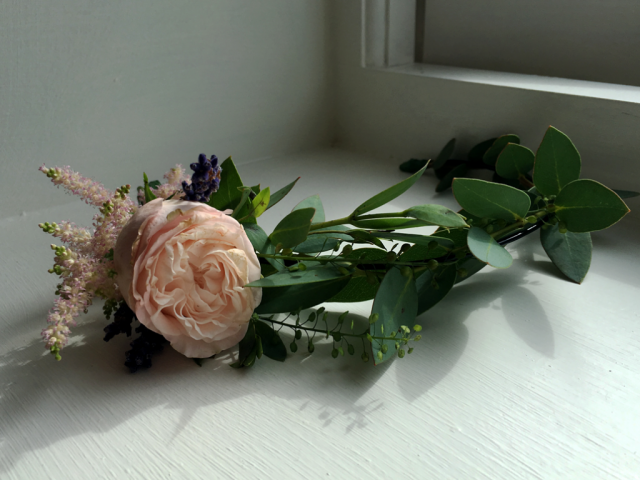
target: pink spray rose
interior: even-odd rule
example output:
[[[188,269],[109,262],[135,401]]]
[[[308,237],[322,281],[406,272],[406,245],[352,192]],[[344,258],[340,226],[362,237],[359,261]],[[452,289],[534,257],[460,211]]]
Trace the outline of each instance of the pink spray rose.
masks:
[[[244,284],[260,279],[259,261],[243,228],[235,219],[205,204],[178,200],[164,200],[158,198],[140,207],[123,229],[117,240],[114,255],[117,274],[116,280],[126,302],[143,325],[166,338],[174,349],[188,357],[199,358],[209,357],[238,343],[246,332],[252,312],[260,303],[262,293],[260,288],[243,288]]]

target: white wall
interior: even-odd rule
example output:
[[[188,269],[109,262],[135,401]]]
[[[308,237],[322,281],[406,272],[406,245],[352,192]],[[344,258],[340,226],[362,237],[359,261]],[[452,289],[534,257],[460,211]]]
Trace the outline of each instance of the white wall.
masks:
[[[52,188],[36,169],[44,162],[50,166],[68,164],[112,188],[140,181],[143,168],[155,179],[176,162],[187,164],[195,160],[200,151],[224,157],[232,154],[238,162],[329,143],[331,106],[328,76],[329,43],[328,2],[324,0],[202,0],[198,1],[140,0],[11,0],[0,3],[0,218],[73,200]]]
[[[568,94],[559,94],[432,78],[361,68],[361,0],[340,0],[335,2],[337,58],[336,62],[337,120],[337,146],[394,158],[388,161],[397,162],[413,157],[425,158],[436,155],[441,147],[452,137],[459,138],[458,151],[461,155],[477,141],[508,132],[519,133],[525,145],[536,149],[548,125],[552,124],[570,136],[582,154],[584,176],[596,178],[613,187],[640,190],[640,176],[640,105],[594,98],[585,100]]]

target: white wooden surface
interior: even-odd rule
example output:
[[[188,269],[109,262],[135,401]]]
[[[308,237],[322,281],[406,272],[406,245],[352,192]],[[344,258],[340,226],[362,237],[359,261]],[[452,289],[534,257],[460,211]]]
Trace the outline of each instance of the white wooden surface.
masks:
[[[74,330],[76,336],[59,363],[44,351],[38,336],[53,298],[55,278],[45,272],[51,262],[50,237],[38,231],[37,222],[66,219],[89,222],[92,210],[79,202],[0,220],[0,244],[4,249],[0,299],[0,479],[243,478],[610,479],[638,479],[640,434],[640,349],[638,217],[635,211],[611,230],[593,235],[595,249],[591,272],[581,287],[563,280],[546,257],[536,238],[530,237],[509,248],[516,258],[513,268],[501,272],[488,268],[455,288],[445,300],[418,320],[426,328],[414,354],[376,368],[355,358],[331,359],[329,347],[317,347],[315,355],[291,354],[283,365],[264,358],[252,369],[238,372],[225,365],[227,358],[206,362],[202,368],[168,349],[155,358],[153,369],[131,376],[122,365],[129,339],[117,338],[106,344],[102,340],[105,321],[96,305]],[[239,165],[246,183],[277,187],[297,176],[303,176],[289,198],[262,218],[268,231],[286,211],[307,195],[321,193],[328,217],[341,216],[371,194],[405,177],[394,161],[334,150],[325,150]],[[451,194],[433,196],[435,179],[429,175],[387,208],[394,209],[432,201],[453,206]],[[370,303],[330,306],[336,313],[348,308],[357,318],[368,314]],[[42,176],[42,189],[52,188]]]

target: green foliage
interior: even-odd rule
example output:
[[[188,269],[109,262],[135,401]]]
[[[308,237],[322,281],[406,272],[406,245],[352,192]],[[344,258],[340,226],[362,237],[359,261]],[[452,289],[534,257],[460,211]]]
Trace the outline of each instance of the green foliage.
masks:
[[[467,275],[457,275],[455,283],[457,284],[469,278],[476,273],[486,266],[487,264],[481,261],[474,257],[470,257],[461,259],[457,262],[456,266],[458,270],[463,270]]]
[[[415,173],[427,165],[428,160],[424,159],[411,159],[399,165],[400,170],[404,172],[412,174]]]
[[[473,161],[482,161],[484,156],[486,153],[498,139],[497,136],[496,138],[492,138],[481,142],[472,147],[467,156],[468,160]],[[519,143],[518,141],[513,143]]]
[[[457,228],[466,227],[468,226],[463,218],[454,211],[440,205],[427,204],[413,207],[402,212],[407,216],[418,219],[431,224],[444,227]]]
[[[379,315],[379,320],[370,325],[370,334],[373,339],[372,346],[375,353],[374,360],[375,365],[382,363],[395,355],[394,340],[377,340],[376,337],[381,337],[399,331],[402,325],[413,325],[418,306],[418,298],[415,280],[410,270],[408,275],[404,275],[399,268],[391,268],[386,274],[375,296],[372,313]]]
[[[445,145],[438,155],[433,163],[432,168],[437,169],[441,168],[451,157],[455,148],[456,143],[456,139],[453,138]]]
[[[379,283],[377,278],[373,277],[374,279],[372,283],[366,276],[361,276],[359,277],[352,277],[343,289],[339,293],[328,300],[328,302],[341,303],[345,303],[360,302],[370,300],[374,298],[378,289]]]
[[[520,220],[526,216],[531,204],[530,198],[525,192],[509,186],[497,184],[476,179],[456,179],[453,186],[454,195],[459,204],[467,211],[478,217],[500,219],[507,221]]]
[[[557,224],[545,229],[541,230],[541,242],[544,249],[551,260],[558,269],[571,280],[579,284],[583,281],[590,267],[592,252],[592,243],[590,233],[577,233],[567,232],[563,234],[559,233],[559,226]]]
[[[319,195],[313,195],[303,200],[294,207],[292,211],[298,210],[306,208],[315,208],[315,213],[311,222],[313,224],[317,223],[321,223],[325,221],[325,214],[323,206],[321,201]]]
[[[496,268],[502,269],[511,266],[513,259],[507,250],[503,247],[489,234],[483,229],[476,227],[472,227],[468,233],[467,238],[467,243],[470,251],[477,259]]]
[[[513,134],[509,134],[498,137],[488,150],[484,153],[483,158],[484,163],[491,166],[495,165],[498,157],[503,150],[509,143],[516,144],[520,144],[520,139],[517,135]]]
[[[268,236],[261,227],[256,224],[249,223],[243,225],[244,230],[252,245],[255,250],[260,253],[267,253],[266,250],[268,240]]]
[[[449,171],[442,177],[440,181],[436,187],[436,192],[440,193],[447,190],[447,189],[451,188],[453,180],[457,178],[465,177],[469,171],[470,167],[468,164],[460,164]]]
[[[311,221],[315,213],[315,208],[304,208],[302,209],[293,211],[283,218],[278,224],[269,238],[271,242],[276,245],[282,245],[283,248],[291,248],[305,241],[311,225]]]
[[[150,185],[147,174],[143,173],[144,188],[145,202],[146,203],[147,203],[157,198],[150,189]]]
[[[264,355],[274,360],[284,362],[286,358],[287,354],[286,348],[279,334],[268,324],[259,320],[254,320],[256,336],[261,340],[261,344]]]
[[[373,234],[366,230],[350,230],[346,232],[346,233],[353,238],[354,242],[359,243],[367,243],[372,244],[380,248],[384,248],[384,246],[380,240]]]
[[[299,176],[298,178],[289,184],[277,191],[271,196],[269,205],[267,206],[267,210],[274,206],[282,200],[292,189],[300,178]]]
[[[375,195],[363,203],[354,210],[353,215],[356,216],[360,215],[384,205],[408,190],[423,174],[427,167],[427,165],[410,177],[387,189],[380,193]]]
[[[498,158],[496,164],[496,172],[503,178],[517,180],[518,178],[526,176],[533,168],[535,159],[535,154],[529,148],[516,144],[509,143],[504,147]]]
[[[374,230],[394,230],[419,227],[424,226],[429,226],[429,223],[411,218],[383,218],[379,219],[354,220],[349,223],[358,228]]]
[[[452,288],[456,281],[456,273],[457,269],[455,264],[441,267],[434,271],[427,271],[417,278],[416,283],[416,287],[418,294],[418,304],[417,315],[420,315],[434,306],[446,296]]]
[[[255,197],[251,203],[251,207],[249,211],[249,215],[253,216],[254,218],[258,218],[265,212],[268,207],[270,203],[270,188],[268,187],[258,192]]]
[[[251,207],[246,205],[249,195],[252,191],[251,187],[242,186],[237,188],[241,193],[241,197],[234,209],[232,213],[232,217],[237,219],[243,217],[248,214]]]
[[[316,253],[333,250],[342,240],[351,240],[352,237],[348,235],[340,233],[335,233],[335,231],[346,231],[350,229],[342,225],[332,226],[316,230],[308,236],[306,240],[293,248],[294,252],[310,254],[308,253]],[[321,234],[321,231],[330,231],[334,233]]]
[[[377,237],[390,240],[394,240],[411,243],[418,245],[429,247],[435,242],[436,244],[433,248],[439,245],[448,249],[453,248],[453,241],[449,239],[437,236],[398,233],[394,232],[373,232]]]
[[[255,362],[257,354],[257,348],[255,324],[252,319],[249,323],[247,331],[245,335],[239,344],[238,360],[229,366],[234,368],[251,367]]]
[[[580,233],[605,229],[616,223],[629,212],[628,206],[614,192],[596,181],[585,179],[570,182],[559,192],[555,201],[555,211],[558,218],[566,224],[566,228],[571,232]]]
[[[319,282],[340,278],[345,275],[332,265],[328,264],[326,265],[319,265],[307,268],[303,271],[299,270],[295,271],[284,271],[256,281],[246,284],[245,288],[251,287],[270,288]]]
[[[296,285],[263,289],[262,294],[262,301],[255,311],[259,314],[284,313],[312,307],[328,300],[338,294],[349,282],[350,276],[342,276],[342,277],[327,281]]]
[[[208,203],[210,206],[218,210],[235,209],[240,201],[243,194],[239,189],[243,184],[239,174],[231,157],[228,157],[221,165],[222,170],[220,183],[218,191],[212,194]]]
[[[612,189],[621,199],[633,198],[639,196],[640,196],[640,192],[630,191],[626,190]]]
[[[566,135],[555,128],[550,126],[547,130],[535,156],[533,179],[535,186],[540,193],[547,196],[552,195],[557,195],[565,185],[579,178],[581,169],[581,160],[580,155],[572,142]]]

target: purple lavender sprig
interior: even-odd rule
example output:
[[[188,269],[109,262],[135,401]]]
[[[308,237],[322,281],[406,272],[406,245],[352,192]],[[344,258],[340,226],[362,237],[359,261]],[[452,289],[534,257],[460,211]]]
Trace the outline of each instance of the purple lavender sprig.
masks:
[[[183,180],[182,186],[184,193],[183,199],[197,202],[208,203],[211,195],[217,191],[220,183],[221,169],[216,155],[212,155],[208,160],[205,154],[200,154],[197,163],[193,163],[189,166],[194,172],[191,179],[191,184]]]

